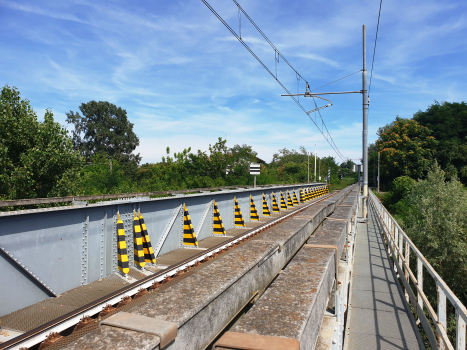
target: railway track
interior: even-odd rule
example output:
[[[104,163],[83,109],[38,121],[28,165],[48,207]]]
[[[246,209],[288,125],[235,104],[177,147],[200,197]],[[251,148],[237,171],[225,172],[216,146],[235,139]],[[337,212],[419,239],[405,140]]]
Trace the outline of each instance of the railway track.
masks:
[[[242,243],[248,239],[269,228],[294,216],[312,206],[333,196],[338,192],[326,194],[310,203],[296,209],[286,214],[280,216],[256,227],[248,230],[232,238],[187,259],[133,283],[117,291],[107,295],[73,311],[66,314],[30,331],[24,333],[14,338],[7,342],[0,344],[0,349],[29,349],[38,348],[41,343],[48,338],[51,333],[58,334],[63,332],[69,334],[74,327],[83,319],[87,316],[92,317],[98,316],[106,306],[119,304],[124,299],[128,300],[142,291],[154,289],[175,277],[233,247]]]

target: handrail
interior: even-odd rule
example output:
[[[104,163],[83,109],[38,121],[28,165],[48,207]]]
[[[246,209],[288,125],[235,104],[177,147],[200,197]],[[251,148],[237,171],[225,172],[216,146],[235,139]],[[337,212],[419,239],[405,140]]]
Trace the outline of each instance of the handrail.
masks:
[[[464,306],[414,244],[392,216],[371,190],[369,200],[378,215],[383,227],[389,250],[394,262],[394,267],[398,272],[404,287],[407,300],[412,304],[430,342],[432,349],[449,349],[464,350],[466,347],[466,334],[467,310]],[[423,290],[423,272],[424,268],[432,277],[436,283],[438,296],[436,312],[428,300]],[[456,322],[456,331],[455,348],[449,339],[447,333],[447,314],[446,300],[449,300],[455,310]],[[411,250],[417,256],[417,266],[416,277],[410,268],[409,263]],[[424,313],[424,306],[428,311],[428,313],[435,327],[436,335],[434,334],[433,329]],[[416,297],[410,286],[409,281],[412,281],[417,293]]]

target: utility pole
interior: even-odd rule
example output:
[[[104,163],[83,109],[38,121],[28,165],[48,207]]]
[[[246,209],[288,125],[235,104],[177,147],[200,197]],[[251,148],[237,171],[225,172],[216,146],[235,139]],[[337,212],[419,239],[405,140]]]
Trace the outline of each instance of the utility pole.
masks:
[[[363,25],[363,62],[362,79],[363,111],[363,130],[362,134],[363,152],[363,194],[364,198],[363,211],[363,218],[367,218],[367,204],[366,206],[368,195],[368,134],[368,106],[369,104],[367,90],[367,80],[366,57],[366,27],[367,26]]]
[[[322,180],[321,179],[320,173],[321,175],[320,170],[320,165],[321,159],[319,162],[319,177],[318,181]]]
[[[316,177],[316,164],[317,156],[316,147],[316,143],[315,145],[315,158],[314,156],[315,160],[314,173],[314,177],[316,183],[317,178]]]
[[[307,150],[308,162],[308,183],[310,183],[309,168],[309,153]]]
[[[377,185],[378,187],[377,192],[380,193],[380,152],[378,152],[378,185]]]

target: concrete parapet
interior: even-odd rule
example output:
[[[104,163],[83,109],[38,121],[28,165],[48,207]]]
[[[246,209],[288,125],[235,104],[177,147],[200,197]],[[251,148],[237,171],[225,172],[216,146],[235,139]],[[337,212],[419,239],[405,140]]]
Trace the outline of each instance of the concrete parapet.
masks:
[[[251,309],[231,331],[238,333],[294,339],[300,341],[300,349],[313,349],[316,342],[319,330],[325,311],[329,294],[332,287],[335,274],[335,266],[334,249],[322,248],[311,248],[305,246],[293,259],[287,267],[276,279]],[[227,347],[224,342],[223,349],[237,349],[239,348]]]
[[[346,241],[347,233],[347,227],[348,223],[345,221],[330,220],[326,219],[323,224],[323,225],[313,236],[308,239],[307,243],[310,244],[333,245],[338,247],[338,257],[342,256],[342,252]]]

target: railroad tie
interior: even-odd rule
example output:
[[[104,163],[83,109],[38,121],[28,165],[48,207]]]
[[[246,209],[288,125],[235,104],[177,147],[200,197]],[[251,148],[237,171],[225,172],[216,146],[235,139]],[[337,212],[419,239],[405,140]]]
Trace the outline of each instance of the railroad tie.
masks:
[[[155,264],[156,260],[152,245],[143,216],[142,216],[140,210],[139,213],[139,220],[141,228],[143,247],[145,262]]]
[[[183,245],[190,246],[198,246],[198,242],[197,239],[191,220],[189,213],[185,204],[184,205],[184,220],[183,241]]]
[[[293,190],[293,204],[295,205],[299,205],[298,198],[297,198],[295,190]]]
[[[300,203],[304,203],[306,201],[305,196],[302,188],[301,190],[300,188],[299,193],[300,199]]]
[[[143,240],[141,232],[141,227],[139,219],[137,215],[136,216],[136,211],[134,211],[133,231],[134,237],[134,262],[135,266],[142,268],[145,266],[145,262],[143,244]]]
[[[287,189],[287,207],[293,207],[294,205],[291,198],[289,191]]]
[[[281,192],[281,209],[286,210],[287,208],[287,207],[282,191]]]
[[[272,204],[273,209],[273,213],[280,213],[280,210],[274,193],[272,193],[273,199],[273,206]]]
[[[271,216],[271,211],[270,213],[269,207],[266,200],[264,193],[263,194],[263,216]]]
[[[260,219],[252,196],[250,194],[250,220],[253,221],[260,221]]]
[[[219,235],[225,235],[226,231],[218,208],[215,200],[214,199],[213,206],[213,233]]]
[[[245,225],[241,211],[240,207],[236,198],[235,196],[234,200],[235,214],[235,221],[234,225],[238,227],[245,227]]]
[[[118,212],[117,231],[117,237],[118,241],[117,245],[118,251],[118,270],[125,274],[129,274],[129,265],[127,248],[125,235],[124,224],[120,217],[120,215]]]

